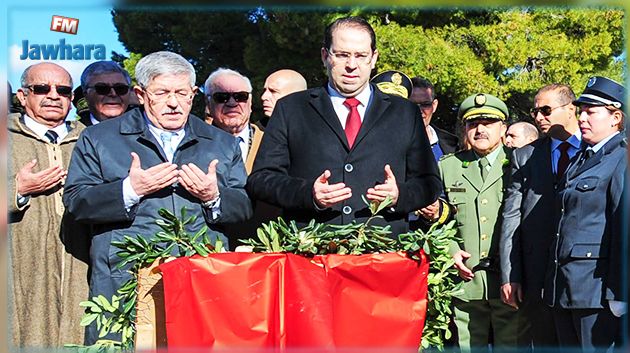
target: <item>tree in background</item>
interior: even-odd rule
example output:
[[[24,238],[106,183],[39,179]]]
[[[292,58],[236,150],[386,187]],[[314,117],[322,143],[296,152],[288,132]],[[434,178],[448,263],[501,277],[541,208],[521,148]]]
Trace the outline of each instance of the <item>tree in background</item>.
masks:
[[[398,8],[387,10],[365,8],[343,9],[337,8],[300,10],[272,7],[223,12],[212,8],[200,8],[188,11],[166,11],[116,10],[112,12],[121,41],[130,52],[145,55],[156,50],[171,50],[181,54],[192,62],[198,73],[198,85],[202,85],[208,73],[221,66],[233,68],[250,77],[254,86],[254,116],[262,116],[259,98],[265,77],[278,68],[291,68],[302,73],[311,87],[323,84],[327,80],[320,58],[321,42],[325,26],[337,17],[350,14],[363,16],[371,22],[376,32],[380,55],[377,71],[396,69],[413,76],[425,76],[435,84],[440,103],[436,123],[451,130],[456,126],[457,107],[466,96],[476,92],[491,93],[505,100],[511,112],[511,120],[530,120],[527,112],[531,106],[535,92],[542,86],[554,82],[568,83],[579,93],[590,75],[602,75],[623,82],[625,62],[623,25],[624,13],[622,9],[608,8],[547,8],[525,7],[481,9],[440,9]],[[194,107],[197,116],[204,111],[202,104]]]

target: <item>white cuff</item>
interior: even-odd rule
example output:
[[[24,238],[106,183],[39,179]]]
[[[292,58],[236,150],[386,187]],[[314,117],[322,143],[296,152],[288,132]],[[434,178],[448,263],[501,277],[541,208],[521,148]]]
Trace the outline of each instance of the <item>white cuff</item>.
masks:
[[[131,208],[139,202],[142,195],[138,195],[133,189],[131,185],[130,177],[128,175],[123,181],[122,189],[124,204],[126,211],[129,212]]]
[[[609,300],[609,307],[613,315],[617,317],[621,317],[623,315],[627,313],[627,303],[621,301]]]

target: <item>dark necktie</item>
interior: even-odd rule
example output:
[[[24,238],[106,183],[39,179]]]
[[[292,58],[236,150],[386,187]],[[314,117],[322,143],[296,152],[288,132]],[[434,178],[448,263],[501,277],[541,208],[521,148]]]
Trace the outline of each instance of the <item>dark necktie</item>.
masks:
[[[588,149],[583,150],[580,158],[577,165],[576,170],[582,167],[586,160],[590,158],[594,153],[594,151],[590,148],[586,148]]]
[[[45,136],[51,143],[56,144],[57,144],[59,135],[54,131],[52,130],[48,130],[45,134]]]
[[[488,168],[489,162],[486,157],[483,157],[479,159],[479,165],[482,179],[484,182],[488,174]]]
[[[560,154],[557,165],[557,176],[558,178],[562,177],[566,170],[569,164],[569,159],[568,150],[570,146],[571,145],[567,142],[562,142],[558,147]]]
[[[359,130],[361,126],[361,121],[359,113],[357,107],[360,103],[356,98],[347,98],[343,104],[350,109],[350,111],[346,120],[345,132],[348,142],[350,148],[352,147],[358,134]]]

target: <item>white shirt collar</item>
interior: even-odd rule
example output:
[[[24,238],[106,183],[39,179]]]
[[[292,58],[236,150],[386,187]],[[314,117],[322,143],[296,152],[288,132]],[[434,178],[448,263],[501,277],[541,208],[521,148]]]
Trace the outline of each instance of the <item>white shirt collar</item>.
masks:
[[[329,95],[334,109],[341,124],[342,128],[346,129],[345,128],[346,120],[348,116],[349,109],[343,104],[347,97],[342,96],[339,92],[337,92],[328,82],[327,87],[327,91]],[[359,94],[354,97],[361,103],[357,107],[362,123],[363,122],[370,99],[372,94],[372,90],[371,85],[368,84]]]
[[[39,137],[45,140],[49,140],[44,136],[48,130],[53,130],[58,136],[58,141],[63,140],[68,133],[68,128],[65,122],[57,126],[58,127],[51,128],[36,121],[32,118],[26,114],[24,114],[24,122],[27,127],[31,130]]]
[[[247,161],[248,154],[249,150],[249,143],[250,129],[251,129],[249,124],[248,124],[237,134],[236,138],[241,138],[242,140],[243,141],[239,141],[239,146],[241,150],[242,158],[244,162]]]
[[[100,123],[100,121],[93,116],[94,115],[90,113],[90,120],[92,124],[92,125],[96,125]]]
[[[433,145],[439,142],[439,139],[435,130],[430,124],[427,128],[427,130],[431,131],[431,134],[429,138],[430,145]]]
[[[607,137],[598,143],[591,147],[590,147],[593,151],[595,153],[599,151],[607,142],[619,133],[619,131],[618,131]]]

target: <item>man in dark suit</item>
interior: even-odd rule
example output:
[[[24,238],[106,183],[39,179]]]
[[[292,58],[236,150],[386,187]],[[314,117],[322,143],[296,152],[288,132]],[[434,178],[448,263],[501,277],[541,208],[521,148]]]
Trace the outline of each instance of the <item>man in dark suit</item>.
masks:
[[[540,89],[535,97],[535,107],[531,109],[531,115],[546,136],[512,152],[511,179],[505,193],[500,245],[500,252],[502,280],[501,294],[504,302],[523,311],[530,325],[531,341],[535,349],[558,346],[551,310],[542,302],[542,292],[549,247],[556,233],[554,211],[554,201],[558,182],[566,168],[570,159],[579,150],[581,135],[577,125],[576,109],[572,102],[576,98],[570,87],[560,84],[551,84]]]
[[[89,114],[80,115],[80,121],[87,126],[95,125],[104,120],[120,116],[126,111],[132,99],[131,88],[131,79],[128,73],[118,63],[111,61],[97,61],[87,66],[81,76],[81,87],[82,93],[89,109]]]
[[[384,94],[368,82],[378,56],[374,31],[363,18],[348,17],[337,20],[327,27],[321,56],[328,73],[329,81],[325,86],[295,93],[279,100],[272,115],[246,188],[252,197],[280,206],[286,218],[306,223],[313,219],[319,222],[346,224],[354,220],[365,221],[370,215],[368,207],[362,200],[362,194],[370,201],[381,201],[390,196],[394,203],[375,223],[391,225],[393,234],[405,233],[409,227],[405,221],[407,213],[432,203],[441,194],[441,185],[435,161],[431,156],[430,147],[418,108],[404,98]]]
[[[432,118],[438,106],[438,99],[436,98],[435,91],[433,84],[425,78],[419,76],[412,78],[413,89],[409,99],[418,106],[421,112],[426,132],[430,142],[432,151],[437,162],[442,155],[453,153],[459,149],[459,140],[457,136],[445,130],[439,128],[431,124]]]
[[[605,351],[611,352],[615,347],[620,348],[621,317],[627,313],[627,297],[624,293],[622,277],[624,271],[623,257],[627,256],[627,243],[623,230],[627,217],[623,204],[628,160],[627,153],[627,142],[623,129],[626,93],[623,85],[604,77],[591,77],[581,96],[573,103],[580,110],[578,123],[582,136],[582,148],[571,162],[561,182],[556,200],[559,217],[556,236],[551,247],[552,257],[548,263],[544,291],[544,301],[552,307],[560,347],[581,347],[584,352]]]

